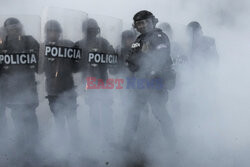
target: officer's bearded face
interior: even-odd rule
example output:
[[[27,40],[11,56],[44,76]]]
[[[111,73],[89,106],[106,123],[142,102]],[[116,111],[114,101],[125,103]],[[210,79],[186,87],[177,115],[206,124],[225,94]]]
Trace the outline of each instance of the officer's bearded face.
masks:
[[[152,31],[154,29],[154,25],[152,19],[146,19],[144,20],[140,20],[135,22],[135,26],[138,32],[140,32],[142,34]]]
[[[13,37],[17,37],[21,35],[22,35],[22,25],[20,24],[10,24],[12,25],[7,25],[6,27],[6,31],[8,35],[8,36]]]
[[[46,37],[47,41],[51,42],[55,42],[59,40],[61,33],[59,31],[55,30],[47,30],[46,35]]]

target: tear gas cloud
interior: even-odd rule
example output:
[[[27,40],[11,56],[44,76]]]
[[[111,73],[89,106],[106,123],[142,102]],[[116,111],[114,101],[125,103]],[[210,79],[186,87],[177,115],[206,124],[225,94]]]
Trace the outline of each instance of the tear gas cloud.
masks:
[[[7,15],[20,16],[26,34],[34,36],[39,42],[44,42],[44,21],[55,16],[42,13],[44,7],[50,6],[73,9],[73,13],[81,15],[73,18],[61,18],[57,12],[58,19],[69,20],[61,25],[65,29],[63,37],[74,42],[81,39],[84,35],[81,29],[82,21],[87,18],[86,13],[97,20],[101,30],[101,36],[109,40],[115,49],[120,46],[121,30],[131,29],[133,15],[138,11],[144,9],[151,11],[161,22],[169,22],[173,29],[173,39],[187,54],[189,40],[186,34],[186,26],[191,20],[200,22],[204,35],[214,38],[219,58],[218,66],[214,67],[200,62],[192,67],[184,65],[176,68],[178,78],[176,88],[170,92],[166,106],[173,122],[176,138],[177,151],[173,154],[169,152],[156,117],[149,111],[142,114],[135,143],[133,143],[133,147],[143,152],[147,158],[148,166],[165,166],[173,161],[178,162],[178,166],[210,166],[222,167],[249,166],[250,162],[248,158],[249,153],[250,137],[249,129],[250,123],[249,105],[250,93],[248,72],[250,72],[249,61],[250,50],[248,45],[250,34],[250,24],[247,20],[249,13],[250,5],[247,0],[234,1],[230,0],[203,1],[191,0],[186,1],[182,0],[170,1],[157,0],[121,1],[110,0],[106,1],[54,0],[35,1],[27,0],[20,1],[14,0],[6,1],[0,0],[1,27]],[[67,164],[71,166],[80,166],[88,163],[103,166],[122,166],[126,160],[132,158],[124,151],[115,147],[110,147],[106,142],[110,140],[119,144],[123,142],[123,138],[127,114],[130,110],[134,100],[129,91],[125,89],[119,90],[99,90],[93,95],[100,107],[111,106],[112,112],[104,111],[100,113],[100,118],[103,122],[91,119],[90,107],[86,99],[82,75],[77,73],[74,77],[77,95],[77,116],[79,127],[80,137],[74,139],[73,144],[69,133],[60,132],[56,130],[55,124],[46,99],[44,75],[35,75],[38,83],[39,105],[36,111],[39,122],[39,129],[41,142],[36,148],[39,156],[43,159],[43,164],[54,164],[58,165]],[[0,163],[5,164],[10,159],[13,152],[20,150],[19,148],[13,148],[15,130],[9,110],[7,108],[8,132],[9,138],[1,144],[0,153]],[[26,14],[37,15],[41,17],[42,22],[38,22],[37,16],[27,19]],[[99,134],[95,127],[100,123],[102,127]],[[111,78],[124,78],[125,74],[120,76],[110,75]],[[108,125],[107,120],[111,124],[111,117],[114,125]],[[32,26],[27,22],[33,22]],[[110,18],[105,16],[115,17]]]

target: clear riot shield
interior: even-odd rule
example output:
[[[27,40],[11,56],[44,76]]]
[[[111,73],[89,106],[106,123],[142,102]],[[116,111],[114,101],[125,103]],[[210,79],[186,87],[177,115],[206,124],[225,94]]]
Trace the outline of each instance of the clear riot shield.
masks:
[[[8,104],[37,104],[38,106],[38,101],[35,74],[38,70],[39,56],[40,28],[40,17],[33,15],[0,15],[1,36],[0,59],[0,64],[2,84],[2,92],[4,97],[4,101]]]
[[[79,135],[76,115],[77,105],[77,92],[74,87],[81,83],[75,82],[79,79],[73,75],[78,72],[79,62],[81,59],[81,49],[75,47],[75,41],[82,39],[82,34],[85,30],[81,26],[83,21],[87,19],[87,14],[80,11],[73,10],[69,9],[57,8],[54,7],[50,8],[45,8],[43,11],[41,19],[42,19],[41,30],[42,28],[42,41],[41,52],[40,56],[43,60],[43,64],[41,67],[41,71],[44,72],[46,80],[45,80],[47,99],[49,103],[51,113],[58,113],[53,115],[55,119],[55,126],[59,135],[58,137],[61,138],[61,133],[65,131],[65,125],[67,122],[70,138],[74,143],[78,143]]]
[[[21,23],[22,27],[22,31],[24,35],[30,35],[35,38],[39,43],[40,41],[40,36],[41,38],[40,31],[41,21],[40,16],[32,15],[1,15],[0,18],[0,36],[3,37],[7,35],[4,26],[4,22],[9,18],[14,18],[18,19]]]
[[[85,63],[88,69],[85,68],[85,76],[88,75],[92,77],[96,77],[100,78],[104,80],[107,79],[106,71],[109,71],[109,74],[115,72],[114,68],[116,68],[118,63],[118,53],[117,51],[119,47],[121,42],[122,24],[122,20],[113,17],[98,15],[88,14],[89,21],[84,23],[86,28],[86,32],[83,39],[79,44],[83,49],[83,56],[85,59]],[[102,71],[98,69],[103,68]]]
[[[171,51],[171,55],[173,62],[175,66],[179,66],[179,65],[187,63],[188,58],[187,55],[185,46],[186,48],[185,30],[185,26],[177,23],[173,23],[171,22],[169,23],[165,22],[161,22],[157,24],[157,25],[158,28],[162,29],[162,30],[168,37],[170,41]]]
[[[120,45],[121,40],[121,36],[123,25],[123,24],[122,20],[117,18],[108,16],[100,15],[89,14],[89,18],[92,18],[96,20],[100,28],[100,33],[99,35],[104,38],[108,40],[111,45],[115,48]]]
[[[55,76],[60,78],[60,75],[68,75],[63,70],[70,71],[74,69],[69,69],[71,65],[68,63],[72,60],[77,60],[77,61],[81,59],[81,50],[75,47],[74,43],[82,38],[82,35],[85,30],[82,28],[82,24],[87,18],[87,14],[83,12],[69,9],[57,8],[53,7],[49,7],[44,9],[42,13],[42,43],[43,43],[40,57],[44,58],[43,64],[41,68],[46,73],[46,66],[45,62],[47,62],[47,65],[55,63],[55,61],[57,65],[56,69],[50,69],[50,72],[55,71]],[[49,69],[47,69],[47,73],[49,73]],[[59,92],[51,92],[55,94]],[[57,88],[60,89],[65,89],[63,88]],[[80,80],[74,79],[78,81]]]
[[[83,38],[79,41],[75,42],[78,47],[82,49],[82,54],[81,71],[82,77],[84,81],[85,87],[85,92],[83,92],[84,96],[83,97],[85,102],[89,109],[90,115],[90,127],[99,137],[104,143],[112,143],[114,133],[113,128],[113,122],[112,118],[113,112],[112,106],[114,101],[112,89],[116,89],[112,85],[110,74],[112,70],[118,63],[118,56],[116,50],[120,44],[121,38],[120,40],[122,29],[122,21],[118,19],[110,17],[97,15],[89,15],[87,22],[83,22],[83,27],[86,27],[86,33],[83,34]]]
[[[82,29],[82,24],[87,18],[87,14],[83,12],[75,10],[69,9],[60,8],[52,7],[47,7],[49,8],[45,8],[42,13],[42,40],[44,41],[46,35],[44,29],[45,31],[45,26],[47,21],[51,20],[55,20],[58,21],[61,26],[62,30],[61,38],[73,41],[74,42],[80,40],[82,37],[82,32],[86,31]]]
[[[130,30],[132,31],[137,35],[135,36],[139,36],[139,32],[133,27],[133,23],[131,19],[131,22],[125,21],[123,21],[123,31]]]

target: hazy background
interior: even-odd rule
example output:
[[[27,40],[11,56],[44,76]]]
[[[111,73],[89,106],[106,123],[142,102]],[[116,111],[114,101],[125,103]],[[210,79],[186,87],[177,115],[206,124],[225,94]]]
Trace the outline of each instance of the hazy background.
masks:
[[[43,7],[52,6],[68,8],[80,10],[88,13],[101,14],[116,17],[122,19],[126,26],[130,25],[134,14],[141,9],[147,9],[154,13],[157,18],[161,21],[166,21],[183,27],[191,21],[196,20],[200,22],[203,28],[204,33],[215,38],[220,59],[219,71],[216,71],[219,80],[216,84],[215,103],[210,107],[206,100],[198,97],[191,99],[188,93],[184,95],[182,108],[186,110],[177,114],[171,111],[180,141],[180,145],[183,149],[182,163],[186,166],[208,166],[219,167],[223,166],[227,167],[232,166],[249,166],[250,162],[248,158],[250,153],[249,149],[250,145],[250,133],[249,129],[250,125],[250,79],[249,75],[250,69],[249,62],[250,64],[250,23],[249,19],[250,11],[250,2],[246,0],[217,0],[213,1],[205,0],[143,0],[134,1],[130,0],[122,1],[112,0],[100,1],[94,0],[90,1],[70,0],[72,1],[58,0],[15,0],[0,0],[0,14],[35,14],[40,15]],[[43,120],[47,121],[52,119],[49,112],[44,112],[44,107],[47,107],[44,100],[38,110],[38,115],[43,126]],[[79,112],[80,118],[86,119],[87,113]],[[87,129],[88,122],[81,122],[83,129]],[[115,113],[115,118],[122,118],[122,114]],[[213,90],[208,89],[209,95],[213,96]],[[161,157],[163,154],[153,154],[157,157]],[[46,123],[45,128],[51,125]],[[121,124],[118,120],[116,126]],[[117,126],[119,130],[123,126]],[[191,91],[187,89],[185,93]],[[84,102],[80,105],[85,106]],[[77,99],[82,101],[82,98]]]

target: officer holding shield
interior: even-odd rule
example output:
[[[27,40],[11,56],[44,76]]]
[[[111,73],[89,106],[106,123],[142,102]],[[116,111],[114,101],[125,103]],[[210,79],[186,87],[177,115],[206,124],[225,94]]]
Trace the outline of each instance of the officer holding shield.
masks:
[[[90,18],[82,23],[82,27],[83,33],[85,29],[86,31],[85,38],[77,42],[76,41],[76,46],[82,49],[82,60],[80,64],[79,70],[81,71],[84,83],[87,83],[88,78],[94,79],[96,81],[101,80],[105,84],[108,78],[109,64],[107,63],[98,63],[98,61],[88,61],[92,60],[90,56],[94,55],[96,56],[101,55],[105,56],[110,55],[112,56],[115,52],[113,48],[107,40],[100,36],[100,32],[101,30],[96,20],[91,18]],[[98,87],[101,89],[88,89],[87,84],[86,86],[85,100],[90,109],[91,125],[96,134],[101,134],[101,130],[102,130],[105,139],[108,143],[112,142],[113,138],[113,122],[112,118],[113,112],[111,107],[113,103],[113,96],[109,90],[102,90],[103,86]],[[103,123],[103,128],[101,129],[101,123]]]
[[[66,121],[67,121],[69,128],[70,133],[72,137],[78,137],[78,129],[76,109],[77,109],[77,104],[76,99],[77,95],[74,89],[73,73],[76,72],[78,60],[72,57],[60,56],[59,55],[67,53],[61,52],[59,54],[59,50],[71,49],[73,52],[74,43],[69,40],[61,39],[62,32],[62,28],[59,22],[55,20],[48,20],[45,25],[45,34],[46,38],[43,47],[43,51],[42,55],[44,59],[43,65],[43,69],[45,73],[46,79],[46,85],[47,97],[49,104],[50,109],[53,114],[56,126],[59,133],[64,132],[65,128]]]
[[[6,31],[6,36],[3,42],[0,55],[1,62],[0,66],[1,72],[1,80],[2,84],[1,87],[1,110],[3,111],[7,107],[11,109],[11,114],[15,128],[17,142],[17,146],[22,147],[18,150],[21,151],[20,156],[26,155],[26,153],[32,153],[25,157],[31,158],[31,155],[33,155],[34,148],[37,143],[38,127],[38,122],[36,113],[36,109],[39,103],[38,101],[37,84],[35,77],[35,72],[37,74],[39,45],[38,41],[29,35],[25,35],[23,30],[23,26],[21,22],[16,18],[11,17],[5,20],[4,24],[4,28]]]

